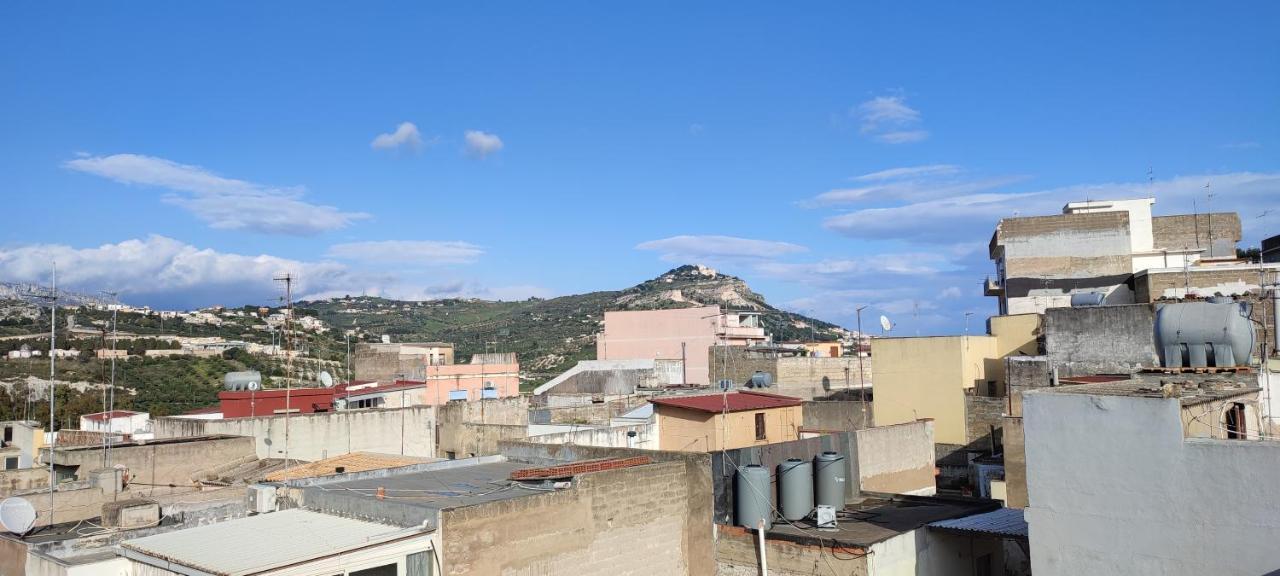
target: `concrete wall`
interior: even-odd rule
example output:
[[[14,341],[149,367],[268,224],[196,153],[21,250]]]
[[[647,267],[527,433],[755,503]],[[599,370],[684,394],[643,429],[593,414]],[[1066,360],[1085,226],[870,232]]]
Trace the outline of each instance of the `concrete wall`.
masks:
[[[1010,508],[1025,508],[1028,503],[1027,491],[1025,442],[1022,417],[1007,416],[1004,420],[1002,436],[1004,448],[1005,488],[1005,505]]]
[[[875,358],[874,421],[881,425],[905,423],[924,418],[935,419],[936,442],[951,444],[964,444],[967,440],[965,409],[965,390],[987,382],[987,369],[996,364],[997,338],[990,336],[947,336],[943,337],[879,338],[872,340],[872,354]]]
[[[686,358],[685,375],[688,383],[704,385],[710,383],[707,360],[709,348],[715,343],[720,311],[719,305],[680,309],[633,311],[609,311],[605,313],[603,333],[597,338],[597,358],[604,360],[635,359],[675,359]]]
[[[569,444],[621,448],[659,449],[657,424],[641,424],[628,426],[578,428],[570,431],[528,437],[527,441],[548,444]],[[629,436],[632,431],[635,436]]]
[[[564,406],[535,409],[530,415],[530,420],[537,423],[560,424],[607,424],[611,419],[627,412],[648,402],[647,398],[638,396],[598,403],[594,403],[575,406]]]
[[[802,427],[809,430],[851,431],[870,427],[874,425],[874,421],[872,417],[873,403],[869,401],[864,403],[859,401],[807,401],[802,406]]]
[[[910,423],[877,427],[855,431],[853,439],[853,455],[856,482],[852,483],[852,491],[864,491],[921,495],[931,495],[936,492],[935,471],[936,456],[935,452],[933,422],[929,420],[921,420]]]
[[[1233,212],[1221,213],[1190,214],[1153,217],[1152,222],[1152,230],[1155,249],[1179,250],[1200,248],[1204,250],[1203,257],[1234,257],[1236,244],[1241,238],[1241,222],[1238,214]]]
[[[23,468],[7,470],[0,470],[0,499],[15,492],[48,487],[49,483],[49,472],[46,466],[45,468]]]
[[[444,458],[451,457],[460,458],[496,454],[498,441],[522,438],[528,434],[529,413],[527,396],[503,399],[492,399],[468,402],[451,402],[438,408],[437,443],[434,456]]]
[[[1108,302],[1131,303],[1133,294],[1127,285],[1132,273],[1131,217],[1127,210],[1002,219],[998,224],[994,244],[998,248],[993,256],[1002,260],[1004,269],[1003,285],[1006,302],[1005,313],[1012,314],[1043,312],[1046,308],[1069,305],[1071,293],[1100,291],[1108,294]]]
[[[1127,374],[1146,366],[1155,366],[1159,364],[1154,342],[1154,315],[1151,306],[1146,304],[1050,309],[1045,312],[1044,325],[1045,344],[1051,368],[1056,368],[1060,377],[1100,374]]]
[[[827,546],[806,545],[777,539],[765,539],[765,551],[769,574],[777,576],[865,576],[869,574],[867,566],[869,555],[859,549],[842,549],[840,553],[834,555]],[[717,526],[716,558],[717,564],[716,576],[756,576],[760,574],[757,538],[754,532],[735,526]]]
[[[813,389],[807,396],[814,397],[830,391],[871,386],[873,357],[862,358],[861,366],[863,377],[859,378],[859,359],[855,357],[802,357],[764,356],[758,352],[749,352],[744,347],[726,346],[715,346],[710,349],[711,380],[729,379],[740,385],[745,384],[757,370],[772,374],[776,386],[782,389]]]
[[[352,451],[364,451],[430,457],[435,457],[435,408],[426,406],[401,409],[374,409],[295,415],[289,416],[289,459],[313,461]],[[174,418],[159,418],[152,420],[156,438],[165,438],[219,434],[250,436],[254,438],[258,458],[283,458],[285,441],[285,415],[215,420],[198,420]]]
[[[122,444],[114,446],[111,451],[111,462],[116,465],[124,465],[129,471],[131,482],[150,484],[170,484],[189,485],[191,480],[203,477],[202,473],[222,464],[240,460],[256,458],[253,438],[239,436],[223,436],[182,441],[174,439],[138,444]],[[71,449],[56,449],[56,465],[60,467],[73,467],[77,478],[82,480],[87,478],[88,472],[103,467],[103,452],[100,447]],[[48,462],[48,448],[42,452],[42,461]]]
[[[997,435],[1003,426],[1003,416],[1007,410],[1008,398],[971,395],[966,395],[964,399],[965,403],[966,433],[966,444],[972,444],[979,441],[984,445],[988,444],[994,428]]]
[[[352,358],[354,378],[382,382],[391,382],[397,379],[422,379],[427,366],[454,364],[454,352],[451,344],[433,343],[395,343],[391,344],[369,343],[356,343],[352,350]]]
[[[1023,397],[1029,503],[1026,514],[1030,527],[1032,570],[1038,576],[1089,574],[1210,574],[1237,575],[1269,573],[1280,566],[1280,553],[1274,545],[1280,538],[1280,499],[1273,480],[1280,472],[1280,444],[1269,441],[1183,439],[1179,400],[1069,394],[1038,391]]]
[[[663,574],[699,576],[714,573],[715,567],[709,479],[699,470],[679,460],[581,475],[575,478],[571,489],[442,511],[439,534],[443,544],[440,559],[446,575],[483,574],[555,574],[600,575]]]

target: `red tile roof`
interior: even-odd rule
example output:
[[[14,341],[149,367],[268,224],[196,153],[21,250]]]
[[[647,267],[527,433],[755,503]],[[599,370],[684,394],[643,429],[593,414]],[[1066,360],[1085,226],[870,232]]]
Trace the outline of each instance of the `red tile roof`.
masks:
[[[652,464],[651,458],[647,456],[638,456],[621,459],[600,459],[575,462],[549,467],[524,469],[513,471],[509,477],[514,480],[549,479],[566,478],[588,473]]]
[[[655,398],[649,401],[660,407],[670,407],[711,413],[734,412],[799,406],[804,402],[797,398],[752,391],[740,391],[735,393]]]
[[[424,387],[428,385],[426,381],[400,380],[390,383],[381,383],[374,381],[355,381],[349,384],[340,384],[334,388],[336,396],[340,397],[353,396],[360,396],[370,394],[378,394]]]
[[[82,417],[92,421],[105,421],[109,419],[120,418],[125,418],[140,414],[142,413],[137,412],[118,410],[114,410],[116,411],[87,414],[83,415]]]

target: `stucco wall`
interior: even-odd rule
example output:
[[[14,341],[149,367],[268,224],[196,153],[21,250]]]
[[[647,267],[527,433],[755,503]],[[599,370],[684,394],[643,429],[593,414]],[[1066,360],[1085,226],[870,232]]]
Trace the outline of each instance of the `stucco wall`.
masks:
[[[698,576],[715,573],[714,546],[712,539],[710,485],[706,476],[683,462],[674,461],[581,475],[574,479],[574,488],[441,512],[440,536],[444,544],[440,553],[445,575],[556,574],[600,575],[663,574]]]
[[[990,336],[949,336],[945,337],[881,338],[872,339],[872,354],[875,358],[874,421],[881,425],[905,423],[924,418],[934,418],[936,442],[949,444],[965,444],[967,439],[964,398],[966,389],[987,381],[987,368],[998,363],[995,359],[997,338]]]
[[[799,439],[799,429],[803,420],[802,407],[798,406],[715,414],[666,406],[657,406],[655,412],[660,432],[660,448],[664,450],[683,450],[702,451],[739,448]],[[765,414],[765,439],[756,439],[755,415],[759,413]]]
[[[1184,440],[1178,399],[1089,396],[1038,391],[1023,397],[1029,503],[1026,513],[1030,528],[1032,571],[1038,576],[1089,574],[1262,574],[1280,568],[1280,553],[1274,544],[1280,540],[1280,502],[1273,479],[1280,473],[1280,444],[1271,441]]]
[[[766,539],[765,550],[769,574],[779,576],[867,576],[868,555],[857,549],[845,549],[834,555],[827,546],[805,545],[777,539]],[[757,538],[756,534],[738,526],[717,526],[716,558],[717,562],[716,576],[756,576],[760,574]]]
[[[528,397],[517,398],[495,399],[467,402],[451,402],[437,408],[438,419],[436,456],[444,458],[452,455],[457,458],[496,454],[498,441],[522,438],[527,435],[529,419]]]
[[[228,436],[186,441],[164,442],[152,442],[141,444],[127,444],[114,446],[111,452],[111,463],[126,466],[133,482],[152,484],[189,484],[191,480],[219,465],[236,461],[257,458],[252,438],[241,436]],[[86,479],[88,472],[103,467],[103,453],[99,447],[69,450],[56,450],[57,466],[77,467],[76,474],[79,479]],[[47,462],[47,447],[42,453],[42,460]]]
[[[686,346],[683,352],[686,363],[686,378],[689,383],[706,384],[710,382],[707,361],[709,347],[715,343],[717,322],[720,312],[718,305],[701,307],[665,310],[627,311],[610,311],[605,313],[603,333],[597,338],[597,358],[604,360],[629,359],[682,359],[682,343]]]
[[[527,441],[546,444],[572,444],[605,447],[651,449],[659,449],[659,442],[656,423],[626,426],[578,428],[570,431],[528,437]],[[633,431],[635,436],[629,436]]]
[[[856,431],[853,444],[857,481],[854,490],[922,495],[930,495],[936,492],[935,469],[936,455],[935,451],[933,421],[921,420],[909,423],[871,428]]]
[[[831,430],[850,431],[874,426],[874,421],[872,417],[873,403],[869,401],[864,403],[859,401],[807,401],[802,406],[802,425],[805,429],[814,430]]]
[[[47,488],[49,484],[49,470],[45,468],[23,468],[0,471],[0,499],[14,492],[44,487]]]
[[[318,460],[350,451],[363,451],[435,457],[435,408],[426,406],[401,409],[374,409],[295,415],[289,416],[289,458],[310,461]],[[285,415],[217,420],[199,420],[175,418],[157,418],[152,421],[157,438],[222,434],[254,437],[256,452],[259,458],[280,458],[284,457]]]

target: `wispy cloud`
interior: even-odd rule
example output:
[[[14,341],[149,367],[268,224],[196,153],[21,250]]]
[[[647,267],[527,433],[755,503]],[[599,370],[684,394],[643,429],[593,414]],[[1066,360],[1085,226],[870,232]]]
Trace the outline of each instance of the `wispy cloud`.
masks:
[[[158,187],[173,192],[161,198],[166,202],[184,208],[215,229],[244,230],[270,234],[311,235],[346,227],[357,221],[369,218],[368,214],[357,212],[344,212],[332,206],[313,204],[302,200],[305,192],[302,187],[276,187],[220,176],[199,166],[182,164],[161,158],[134,154],[117,154],[106,156],[85,156],[63,162],[65,167],[127,184]]]
[[[635,249],[660,252],[662,260],[678,263],[703,263],[730,260],[759,259],[775,258],[784,255],[805,252],[808,248],[795,244],[784,242],[715,235],[682,235],[640,243]]]
[[[422,146],[423,140],[419,131],[415,124],[406,121],[399,124],[394,132],[378,134],[370,144],[373,149],[396,149],[404,147],[416,150]]]
[[[409,263],[423,265],[467,264],[475,262],[484,252],[479,246],[463,241],[424,241],[393,240],[389,241],[369,241],[337,244],[330,247],[327,253],[329,257],[338,259],[382,263]]]
[[[922,141],[928,138],[929,133],[918,126],[923,122],[921,113],[907,104],[904,96],[877,96],[858,105],[851,113],[860,121],[860,132],[867,136],[888,144],[902,144]]]
[[[839,283],[872,275],[898,275],[915,276],[936,274],[954,270],[958,268],[947,255],[934,252],[903,252],[899,253],[881,253],[857,258],[827,259],[815,262],[792,263],[772,261],[758,264],[755,269],[766,275],[779,278],[804,278],[807,284]]]
[[[1220,147],[1228,149],[1256,149],[1262,147],[1261,143],[1254,141],[1241,141],[1239,142],[1225,143]]]
[[[929,176],[947,176],[957,174],[962,171],[959,166],[950,164],[934,164],[927,165],[903,167],[887,169],[860,175],[850,178],[855,181],[872,181],[893,180],[905,178],[915,178]]]
[[[464,133],[465,150],[468,155],[473,157],[482,159],[502,149],[504,144],[500,137],[494,134],[478,130],[469,130]]]

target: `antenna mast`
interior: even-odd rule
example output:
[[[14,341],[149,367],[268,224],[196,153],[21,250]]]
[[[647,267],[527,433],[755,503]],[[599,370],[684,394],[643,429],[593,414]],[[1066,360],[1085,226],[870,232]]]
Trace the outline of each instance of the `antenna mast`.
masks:
[[[1207,229],[1210,259],[1214,257],[1213,235],[1212,224],[1212,213],[1211,202],[1214,195],[1212,191],[1210,183],[1206,182],[1205,187],[1207,195]]]
[[[285,383],[286,383],[284,433],[285,438],[284,447],[284,456],[285,466],[289,466],[289,417],[292,410],[291,399],[292,357],[292,333],[291,329],[292,309],[291,287],[293,278],[289,272],[273,279],[276,281],[285,283],[286,312],[284,326],[285,357],[286,365]]]
[[[49,515],[48,526],[52,527],[54,523],[55,498],[54,491],[57,483],[55,469],[56,449],[55,416],[56,389],[55,385],[56,367],[56,314],[57,300],[56,275],[56,261],[54,261],[52,267],[51,295],[49,296],[51,313],[50,344],[49,360],[50,364],[50,379],[48,388],[49,398],[49,433],[50,437],[49,450],[49,473],[50,477],[49,498]]]

